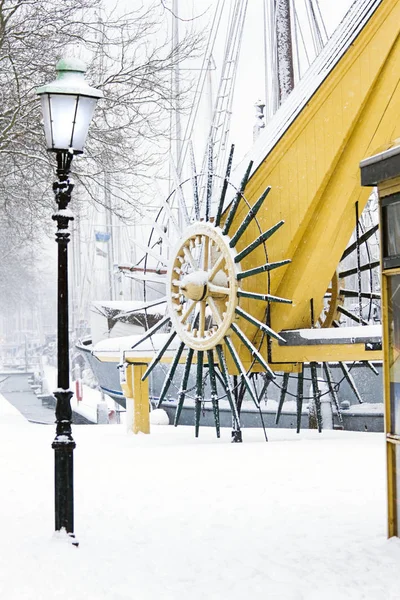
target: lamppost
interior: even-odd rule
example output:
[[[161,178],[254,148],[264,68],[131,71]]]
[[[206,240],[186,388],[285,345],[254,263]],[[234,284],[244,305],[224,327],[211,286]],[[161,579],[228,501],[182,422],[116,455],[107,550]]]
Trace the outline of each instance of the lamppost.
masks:
[[[74,155],[82,153],[97,100],[103,96],[102,92],[89,86],[84,77],[86,70],[84,63],[77,59],[61,59],[56,66],[57,76],[56,80],[37,89],[37,93],[41,98],[47,150],[56,153],[58,180],[52,185],[58,209],[52,218],[57,222],[56,241],[58,245],[58,266],[57,347],[58,355],[57,359],[58,377],[57,389],[54,393],[56,400],[56,435],[52,445],[55,452],[55,531],[64,529],[70,537],[74,538],[73,470],[73,451],[76,445],[72,437],[71,422],[72,415],[71,404],[72,393],[69,384],[68,291],[68,263],[69,221],[73,220],[73,215],[68,207],[74,182],[69,178],[71,163]]]

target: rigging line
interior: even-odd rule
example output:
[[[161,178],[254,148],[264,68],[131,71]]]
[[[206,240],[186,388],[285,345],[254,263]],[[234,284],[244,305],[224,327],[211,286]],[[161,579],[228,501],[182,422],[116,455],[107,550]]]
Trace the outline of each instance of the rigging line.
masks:
[[[227,142],[230,129],[230,123],[234,92],[238,66],[238,58],[240,53],[243,36],[243,32],[247,9],[248,0],[236,0],[234,6],[230,9],[228,25],[229,25],[224,51],[222,65],[222,69],[215,102],[213,108],[212,120],[209,132],[207,148],[211,146],[214,157],[214,171],[217,173],[221,170],[220,165],[225,164],[226,160]],[[202,162],[202,172],[206,171],[208,149],[206,149]],[[215,138],[219,135],[219,139]]]
[[[227,22],[229,29],[227,34],[225,38],[225,42],[223,52],[223,56],[225,57],[226,56],[230,41],[231,31],[232,26],[233,16],[237,11],[237,0],[230,1],[229,6],[229,10],[227,18]]]
[[[219,29],[222,13],[225,6],[225,0],[218,0],[211,26],[209,35],[201,68],[194,95],[194,99],[191,107],[188,121],[184,132],[183,141],[183,146],[181,154],[182,159],[180,164],[185,164],[185,161],[188,148],[188,139],[190,139],[193,131],[194,124],[199,108],[201,98],[202,98],[206,77],[215,43],[216,37]]]
[[[246,0],[242,5],[242,11],[241,20],[239,24],[240,30],[236,34],[238,38],[238,44],[235,55],[234,59],[236,66],[233,73],[232,80],[232,90],[236,89],[235,88],[235,84],[237,75],[237,64],[238,58],[240,54],[241,49],[243,40],[243,32],[246,15],[248,3],[248,0]],[[228,127],[230,124],[230,117],[232,108],[233,100],[233,92],[229,99],[227,110],[225,113],[225,121],[229,120],[228,121]],[[227,136],[229,129],[224,133],[227,138]],[[225,141],[225,148],[226,146],[226,139]]]
[[[232,92],[230,95],[227,106],[224,112],[223,124],[221,128],[221,139],[219,151],[217,153],[216,167],[216,171],[219,172],[222,164],[226,163],[226,157],[228,145],[229,136],[230,132],[230,124],[231,120],[232,108],[234,96],[234,92],[237,75],[237,68],[235,68],[232,75]],[[240,53],[242,40],[242,31],[239,36],[240,40],[237,50],[235,60],[236,64]]]
[[[305,6],[308,24],[311,37],[312,44],[314,52],[316,55],[318,52],[317,47],[317,43],[314,30],[313,29],[312,22],[312,18],[310,12],[310,0],[305,0]]]
[[[324,46],[326,44],[329,38],[325,25],[325,22],[323,17],[321,11],[319,4],[319,0],[311,0],[313,4],[315,1],[315,4],[318,14],[322,28],[325,38],[323,41]]]
[[[306,0],[306,10],[308,19],[308,23],[313,43],[315,53],[317,56],[320,52],[323,46],[322,42],[322,38],[319,31],[319,28],[316,22],[313,7],[310,0]]]
[[[304,36],[303,30],[300,24],[297,10],[295,7],[295,15],[296,25],[295,29],[296,41],[296,49],[297,59],[299,64],[300,65],[299,51],[300,50],[298,42],[298,33],[299,31],[305,56],[307,62],[307,66],[310,66],[311,62]],[[300,66],[299,66],[299,77],[300,79]]]

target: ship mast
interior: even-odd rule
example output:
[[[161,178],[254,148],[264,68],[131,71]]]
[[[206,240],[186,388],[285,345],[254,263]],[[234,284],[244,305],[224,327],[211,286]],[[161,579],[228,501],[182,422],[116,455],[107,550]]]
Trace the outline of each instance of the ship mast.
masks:
[[[280,106],[293,89],[294,85],[293,53],[291,23],[291,4],[290,0],[275,0],[275,23],[276,41],[277,63],[278,87],[278,104]]]

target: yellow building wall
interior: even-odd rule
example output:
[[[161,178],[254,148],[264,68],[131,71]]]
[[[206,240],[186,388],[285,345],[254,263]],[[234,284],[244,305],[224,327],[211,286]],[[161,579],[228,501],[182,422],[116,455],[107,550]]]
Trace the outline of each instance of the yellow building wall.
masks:
[[[384,0],[355,41],[280,140],[251,177],[245,191],[246,198],[252,206],[268,184],[273,188],[265,203],[266,208],[257,215],[262,231],[266,230],[283,218],[285,225],[267,241],[268,261],[277,261],[290,258],[292,263],[271,272],[271,293],[293,300],[293,304],[271,304],[271,327],[276,330],[311,327],[310,299],[313,299],[315,316],[319,315],[322,308],[324,294],[355,227],[355,203],[359,202],[359,214],[363,209],[371,191],[360,186],[359,164],[361,160],[391,146],[393,141],[400,136],[400,92],[399,85],[400,63],[400,0]],[[268,277],[263,275],[245,282],[245,287],[260,292],[268,286]],[[266,261],[261,248],[243,261],[242,268],[247,269]],[[239,251],[259,234],[253,225],[237,246]],[[250,300],[252,314],[262,321],[265,307]],[[249,209],[243,204],[235,219],[232,230],[237,228]],[[257,329],[241,321],[241,327],[255,334]]]

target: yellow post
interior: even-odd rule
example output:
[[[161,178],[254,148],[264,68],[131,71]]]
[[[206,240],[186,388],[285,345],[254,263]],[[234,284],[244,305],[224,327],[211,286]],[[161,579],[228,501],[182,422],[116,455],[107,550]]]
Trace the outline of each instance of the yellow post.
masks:
[[[133,392],[134,405],[132,431],[135,433],[141,432],[146,434],[150,433],[150,417],[149,394],[149,381],[147,377],[143,382],[142,378],[147,368],[147,364],[133,364],[128,366],[132,370]]]
[[[140,432],[146,434],[150,433],[150,418],[149,395],[149,386],[148,379],[142,382],[142,377],[147,367],[147,364],[141,363],[125,363],[125,373],[121,377],[121,384],[122,390],[126,399],[126,413],[127,429],[135,434]]]

